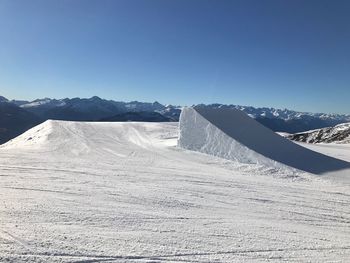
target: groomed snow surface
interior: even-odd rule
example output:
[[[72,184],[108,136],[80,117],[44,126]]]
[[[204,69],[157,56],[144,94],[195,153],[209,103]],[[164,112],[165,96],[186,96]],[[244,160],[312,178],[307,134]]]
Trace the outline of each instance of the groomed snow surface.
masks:
[[[335,180],[337,171],[330,176],[309,174],[284,164],[280,164],[252,151],[238,141],[231,141],[248,154],[236,155],[236,159],[214,156],[177,147],[178,123],[90,123],[47,121],[0,147],[0,188],[0,262],[267,262],[348,262],[350,255],[350,185],[341,180]],[[324,146],[314,150],[333,156],[339,151]],[[350,148],[343,147],[340,154],[346,162]],[[211,134],[226,138],[214,127],[208,127]]]

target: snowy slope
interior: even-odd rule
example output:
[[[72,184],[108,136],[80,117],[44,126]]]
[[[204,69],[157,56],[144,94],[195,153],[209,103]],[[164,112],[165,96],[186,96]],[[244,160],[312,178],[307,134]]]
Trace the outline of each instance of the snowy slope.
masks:
[[[0,262],[260,262],[264,261],[315,262],[346,262],[350,256],[350,199],[349,195],[350,185],[307,174],[289,174],[287,170],[280,174],[255,164],[244,164],[182,149],[176,147],[178,132],[177,123],[91,123],[48,121],[0,147],[0,188]]]
[[[340,124],[333,127],[330,127],[319,129],[294,134],[287,136],[290,139],[295,141],[311,143],[336,143],[343,144],[350,143],[350,123],[343,123],[345,124]]]
[[[184,108],[180,117],[180,131],[178,145],[182,148],[224,158],[230,160],[234,160],[242,163],[255,164],[259,164],[280,170],[286,170],[290,173],[296,172],[291,168],[262,155],[248,147],[238,138],[230,135],[205,118],[206,114],[201,115],[199,109],[203,109],[204,105],[200,108],[192,108],[188,107]],[[240,111],[229,109],[224,109],[223,111],[228,111],[234,114],[234,116],[231,115],[228,121],[232,124],[236,126],[237,130],[242,128],[239,118],[242,116]],[[222,119],[221,112],[222,114],[222,109],[218,109],[206,108],[210,111],[213,111],[218,114],[215,119]],[[252,127],[247,127],[245,128],[249,129]]]
[[[330,156],[349,162],[350,162],[350,144],[327,143],[312,144],[299,142],[297,143],[304,147],[321,153]]]
[[[221,157],[246,163],[262,164],[281,169],[293,168],[316,174],[325,174],[337,171],[346,170],[345,173],[350,173],[350,163],[308,150],[276,134],[249,117],[241,111],[224,107],[222,108],[213,108],[206,106],[198,106],[194,108],[187,108],[183,109],[180,120],[180,132],[179,145],[186,149],[197,151]]]

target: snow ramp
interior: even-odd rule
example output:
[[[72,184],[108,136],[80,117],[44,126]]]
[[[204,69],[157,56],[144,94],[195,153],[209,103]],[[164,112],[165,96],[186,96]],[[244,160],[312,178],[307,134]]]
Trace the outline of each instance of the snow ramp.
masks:
[[[180,117],[180,136],[178,142],[178,146],[186,149],[200,152],[231,160],[235,160],[244,163],[261,164],[271,166],[277,168],[291,168],[315,174],[325,174],[337,171],[344,171],[350,175],[350,163],[345,161],[341,160],[309,150],[286,139],[280,136],[251,118],[243,112],[238,110],[222,107],[214,108],[202,105],[193,107],[184,108]]]

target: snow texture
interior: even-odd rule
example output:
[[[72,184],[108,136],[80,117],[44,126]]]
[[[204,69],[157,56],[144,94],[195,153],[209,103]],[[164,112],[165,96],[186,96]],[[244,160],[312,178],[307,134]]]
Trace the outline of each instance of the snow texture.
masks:
[[[251,118],[241,111],[224,107],[222,108],[214,108],[206,106],[197,106],[194,108],[187,108],[183,109],[180,119],[180,131],[179,146],[186,149],[197,151],[232,160],[237,160],[241,162],[269,165],[278,168],[285,166],[315,174],[326,174],[336,171],[347,170],[344,172],[349,173],[350,169],[350,163],[306,149],[278,135]]]
[[[277,168],[288,169],[293,172],[291,168],[283,165],[260,154],[252,150],[232,137],[231,137],[206,119],[193,108],[184,108],[180,117],[180,133],[178,142],[178,146],[185,149],[196,151],[243,163],[254,164],[260,164]],[[237,121],[231,117],[227,120],[232,123]],[[240,123],[236,122],[235,125],[240,126]],[[217,111],[215,108],[210,110]],[[228,111],[237,111],[231,109]]]
[[[95,123],[47,121],[0,147],[0,262],[193,262],[347,262],[350,257],[350,185],[343,182],[305,173],[295,175],[286,170],[280,172],[255,164],[246,164],[176,147],[179,132],[177,123]],[[350,156],[350,150],[343,149],[344,156]]]

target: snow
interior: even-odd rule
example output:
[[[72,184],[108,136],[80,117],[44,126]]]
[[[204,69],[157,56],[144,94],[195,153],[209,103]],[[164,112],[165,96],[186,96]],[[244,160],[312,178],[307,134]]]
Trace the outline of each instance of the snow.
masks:
[[[285,132],[276,132],[276,134],[277,134],[285,138],[286,138],[292,134]]]
[[[23,104],[19,107],[26,108],[40,107],[40,106],[52,104],[51,106],[56,107],[61,107],[66,105],[65,101],[61,100],[56,100],[48,98],[43,98],[45,99],[38,99],[28,103]]]
[[[313,144],[298,142],[298,144],[304,147],[314,151],[342,160],[349,162],[350,162],[350,144],[327,143],[323,143]],[[347,172],[343,174],[339,173],[334,176],[334,175],[327,176],[329,180],[341,180],[343,184],[347,184],[350,185],[350,172]]]
[[[180,118],[180,134],[178,143],[179,147],[212,155],[230,160],[234,160],[243,163],[262,165],[279,169],[288,169],[290,174],[294,173],[293,169],[283,165],[260,154],[246,146],[245,144],[240,142],[240,140],[230,136],[205,118],[199,112],[200,107],[196,109],[189,107],[183,109]],[[237,113],[239,118],[243,114],[239,110],[231,109],[219,109],[205,108],[217,114],[216,119],[221,118],[220,114],[224,111],[228,111],[233,114]],[[236,116],[231,116],[230,122],[234,122]],[[242,123],[234,123],[239,127]]]
[[[48,98],[44,98],[46,99],[36,100],[35,101],[22,105],[21,107],[25,108],[36,107],[46,104],[50,103],[52,100]]]
[[[330,143],[326,143],[312,144],[299,142],[298,144],[306,148],[322,153],[326,155],[335,157],[338,159],[342,159],[342,160],[350,162],[350,153],[349,155],[350,149],[350,144],[344,144]]]
[[[346,262],[350,257],[350,186],[327,178],[299,172],[297,176],[278,176],[278,171],[269,172],[258,164],[246,164],[176,147],[178,136],[178,123],[95,123],[47,121],[0,147],[0,188],[0,262],[259,262],[263,261],[314,262]]]
[[[271,167],[284,170],[289,169],[288,173],[294,173],[292,168],[316,174],[327,174],[341,171],[344,173],[350,173],[350,163],[306,149],[278,135],[248,116],[244,112],[234,109],[224,108],[215,108],[204,106],[200,106],[193,108],[187,108],[183,109],[180,119],[180,131],[179,146],[186,149],[201,152],[231,160],[237,160],[244,163],[262,164]]]

